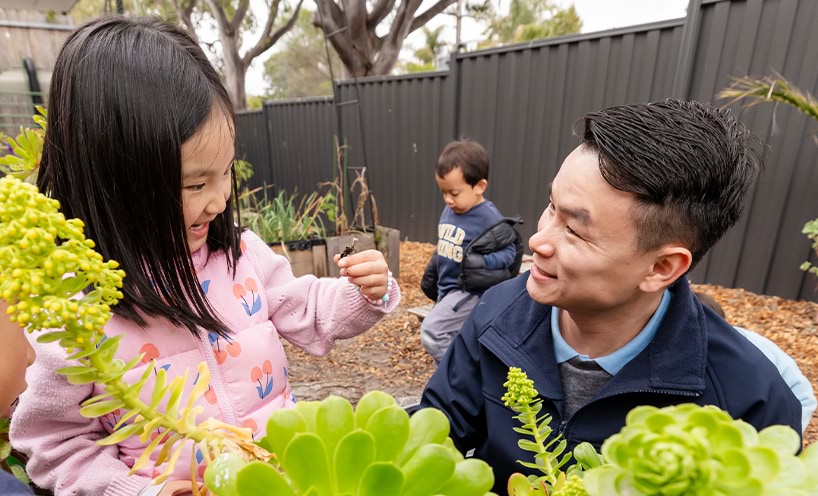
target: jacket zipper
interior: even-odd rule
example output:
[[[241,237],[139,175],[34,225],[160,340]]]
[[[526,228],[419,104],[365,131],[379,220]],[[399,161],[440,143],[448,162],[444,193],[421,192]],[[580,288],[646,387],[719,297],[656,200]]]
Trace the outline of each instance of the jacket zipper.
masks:
[[[231,425],[237,425],[237,419],[233,408],[228,399],[227,391],[221,379],[221,371],[206,333],[198,335],[200,345],[203,349],[203,354],[206,358],[206,362],[210,371],[211,379],[210,386],[214,388],[218,406],[224,417],[224,421]]]
[[[594,402],[616,396],[627,394],[650,393],[656,393],[668,395],[672,395],[690,397],[698,397],[702,395],[700,393],[684,392],[677,391],[657,390],[654,389],[648,390],[641,389],[643,390],[629,390],[616,393],[595,400]],[[558,434],[566,437],[565,433],[569,430],[569,425],[580,411],[590,405],[590,403],[585,405],[575,412],[569,419],[561,421],[558,427],[559,431]]]

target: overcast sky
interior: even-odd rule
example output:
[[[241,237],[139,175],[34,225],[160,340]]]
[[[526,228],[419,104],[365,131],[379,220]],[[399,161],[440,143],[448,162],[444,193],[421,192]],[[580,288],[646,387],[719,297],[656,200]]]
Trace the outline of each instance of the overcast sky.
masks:
[[[555,0],[562,8],[573,4],[583,24],[582,32],[586,33],[683,17],[685,17],[688,0]],[[246,89],[248,95],[260,95],[266,91],[262,75],[263,71],[263,63],[269,56],[269,52],[255,59],[247,75]],[[455,17],[446,15],[439,15],[427,25],[434,28],[444,23],[443,39],[453,44],[455,36]],[[465,18],[462,36],[464,42],[479,41],[483,28]],[[423,35],[419,29],[407,39],[404,49],[410,52],[423,45]],[[427,5],[433,4],[433,0],[425,0],[419,11],[423,11]],[[503,6],[507,8],[508,0],[501,0]]]

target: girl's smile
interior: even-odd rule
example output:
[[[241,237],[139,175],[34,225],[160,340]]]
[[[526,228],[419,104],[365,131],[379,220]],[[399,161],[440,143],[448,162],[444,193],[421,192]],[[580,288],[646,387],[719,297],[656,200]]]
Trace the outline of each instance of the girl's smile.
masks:
[[[188,228],[191,237],[196,238],[206,238],[208,232],[209,226],[209,222],[201,224],[194,224]]]

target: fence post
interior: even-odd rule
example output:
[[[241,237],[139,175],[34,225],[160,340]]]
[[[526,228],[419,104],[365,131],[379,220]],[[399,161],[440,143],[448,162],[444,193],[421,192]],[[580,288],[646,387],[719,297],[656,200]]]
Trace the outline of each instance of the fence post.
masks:
[[[23,67],[27,77],[29,90],[31,92],[32,108],[32,115],[37,115],[36,105],[43,105],[44,102],[42,93],[33,59],[29,57],[25,57],[23,60]]]
[[[688,5],[686,18],[683,30],[676,71],[671,94],[675,98],[686,100],[689,96],[689,90],[695,55],[697,47],[701,22],[701,14],[702,0],[690,0]]]
[[[460,131],[460,109],[462,61],[459,57],[460,54],[459,49],[451,54],[451,60],[449,66],[449,74],[452,79],[451,83],[453,88],[452,93],[453,118],[452,121],[452,134],[451,138],[456,141],[459,137]]]
[[[271,128],[269,110],[268,111],[269,106],[266,101],[262,103],[262,114],[264,122],[265,133],[265,137],[264,141],[267,159],[267,164],[270,171],[270,176],[274,185],[278,188],[278,181],[276,177],[276,169],[273,165],[272,150],[272,132]]]

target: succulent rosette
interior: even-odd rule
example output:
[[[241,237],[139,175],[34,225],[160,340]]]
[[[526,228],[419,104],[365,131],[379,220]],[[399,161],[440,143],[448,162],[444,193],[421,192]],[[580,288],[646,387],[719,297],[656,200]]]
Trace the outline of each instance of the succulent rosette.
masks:
[[[438,410],[429,408],[420,410],[411,417],[386,392],[374,391],[364,396],[354,409],[347,399],[331,396],[319,402],[298,402],[293,410],[279,410],[272,413],[267,423],[267,435],[258,443],[276,456],[270,463],[256,461],[248,463],[231,453],[225,453],[208,466],[205,475],[206,484],[216,496],[255,496],[260,494],[320,496],[476,496],[487,495],[494,482],[493,471],[484,461],[473,458],[465,459],[455,448],[449,437],[449,423],[444,414]]]
[[[734,420],[725,412],[715,407],[685,404],[661,409],[650,406],[639,407],[629,412],[624,429],[604,442],[602,449],[604,464],[583,474],[586,489],[590,495],[658,495],[666,496],[687,495],[818,495],[818,451],[814,446],[797,456],[801,438],[790,427],[773,426],[758,432],[750,425],[740,420]]]

